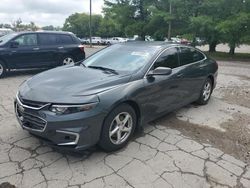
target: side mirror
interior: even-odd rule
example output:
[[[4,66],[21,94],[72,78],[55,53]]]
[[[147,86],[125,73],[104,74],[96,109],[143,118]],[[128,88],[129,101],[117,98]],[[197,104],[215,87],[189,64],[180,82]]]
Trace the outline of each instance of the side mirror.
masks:
[[[18,48],[19,44],[19,43],[15,41],[11,41],[10,43],[10,47],[13,48]]]
[[[152,70],[148,73],[148,76],[161,75],[170,75],[172,73],[172,69],[171,68],[163,67],[157,67],[156,69]]]

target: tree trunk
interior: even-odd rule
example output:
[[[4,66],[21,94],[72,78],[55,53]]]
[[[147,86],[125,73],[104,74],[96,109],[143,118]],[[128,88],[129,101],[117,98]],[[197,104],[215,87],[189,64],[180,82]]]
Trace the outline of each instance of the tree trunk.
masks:
[[[141,36],[141,40],[144,41],[145,41],[146,36],[144,35],[146,34],[142,34]]]
[[[235,48],[234,47],[230,47],[229,55],[230,53],[230,55],[234,55],[235,53]]]
[[[230,47],[229,53],[230,55],[234,55],[235,53],[235,49],[236,45],[232,44],[234,45],[229,45]]]
[[[209,52],[216,52],[216,48],[217,42],[211,42],[209,45]]]

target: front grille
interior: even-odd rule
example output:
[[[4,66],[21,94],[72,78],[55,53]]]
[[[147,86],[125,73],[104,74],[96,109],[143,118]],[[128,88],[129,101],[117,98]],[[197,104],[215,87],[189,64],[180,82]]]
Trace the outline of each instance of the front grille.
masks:
[[[44,130],[47,123],[46,121],[41,118],[25,112],[21,110],[22,106],[21,108],[17,103],[16,108],[16,110],[17,116],[19,120],[23,127],[30,129],[36,130],[38,131],[42,131]]]
[[[18,98],[23,105],[29,106],[35,108],[40,108],[46,105],[47,104],[49,103],[41,102],[33,101],[24,99],[19,95],[18,94]]]

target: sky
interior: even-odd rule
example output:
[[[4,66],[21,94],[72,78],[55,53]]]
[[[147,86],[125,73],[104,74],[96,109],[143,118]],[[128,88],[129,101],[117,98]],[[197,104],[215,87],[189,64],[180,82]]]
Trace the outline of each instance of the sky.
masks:
[[[82,12],[89,13],[89,0],[0,0],[0,23],[7,23],[11,24],[11,23],[19,18],[23,21],[23,23],[35,22],[35,24],[41,27],[42,26],[52,25],[57,26],[62,26],[66,18],[70,15],[76,12]],[[101,14],[103,4],[103,0],[92,0],[92,12],[96,14]]]

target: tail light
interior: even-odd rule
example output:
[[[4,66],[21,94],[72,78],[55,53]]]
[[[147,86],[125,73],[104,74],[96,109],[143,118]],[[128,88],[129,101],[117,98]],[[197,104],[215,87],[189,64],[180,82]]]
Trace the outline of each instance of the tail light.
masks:
[[[79,47],[82,52],[86,52],[84,50],[84,46],[82,45],[77,46]]]

